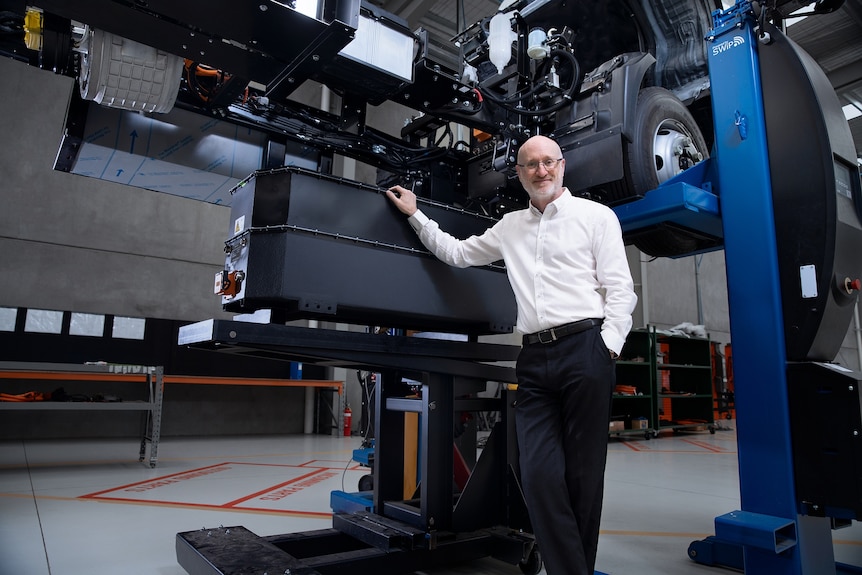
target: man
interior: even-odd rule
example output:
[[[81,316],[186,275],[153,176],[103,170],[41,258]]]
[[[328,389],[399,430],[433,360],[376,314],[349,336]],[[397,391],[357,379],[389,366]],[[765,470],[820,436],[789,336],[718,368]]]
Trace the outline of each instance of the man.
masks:
[[[515,416],[520,456],[520,475],[531,521],[548,575],[588,575],[594,573],[602,505],[611,399],[615,381],[615,360],[632,325],[631,313],[637,303],[618,219],[609,207],[573,195],[562,185],[565,163],[559,145],[548,137],[534,135],[518,151],[517,176],[530,198],[530,208],[509,213],[480,236],[459,240],[441,230],[418,209],[415,194],[397,185],[386,192],[391,201],[403,212],[425,246],[441,260],[456,267],[484,265],[503,259],[517,304],[517,330],[525,335],[516,366],[518,385]]]

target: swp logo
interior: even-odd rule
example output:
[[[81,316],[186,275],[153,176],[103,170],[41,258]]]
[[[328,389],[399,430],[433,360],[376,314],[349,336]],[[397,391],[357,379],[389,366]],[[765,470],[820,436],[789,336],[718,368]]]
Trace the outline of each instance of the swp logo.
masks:
[[[740,45],[745,44],[745,39],[741,36],[734,36],[732,40],[727,40],[716,45],[712,47],[712,52],[713,56],[716,56],[731,49]]]

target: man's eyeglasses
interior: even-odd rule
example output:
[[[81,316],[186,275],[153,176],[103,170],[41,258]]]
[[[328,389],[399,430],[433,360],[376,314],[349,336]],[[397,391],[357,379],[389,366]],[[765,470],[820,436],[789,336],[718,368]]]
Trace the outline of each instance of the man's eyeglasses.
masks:
[[[524,168],[529,171],[532,172],[536,171],[540,165],[544,167],[547,171],[554,169],[563,158],[557,159],[548,159],[540,161],[532,161],[525,164],[515,164],[518,166]]]

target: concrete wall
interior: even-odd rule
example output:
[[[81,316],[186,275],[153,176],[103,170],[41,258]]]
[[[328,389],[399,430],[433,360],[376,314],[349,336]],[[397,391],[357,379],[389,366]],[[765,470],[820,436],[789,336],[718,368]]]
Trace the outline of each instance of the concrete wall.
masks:
[[[3,79],[0,148],[0,241],[4,272],[0,281],[0,305],[144,317],[196,320],[222,315],[219,299],[212,295],[213,275],[223,266],[223,244],[229,225],[229,208],[54,171],[52,167],[62,132],[73,81],[5,58],[0,61],[0,75]]]
[[[645,322],[661,329],[671,328],[683,322],[689,322],[696,325],[703,324],[709,332],[711,339],[725,343],[730,342],[730,337],[724,252],[718,251],[675,259],[663,258],[654,259],[644,254],[640,256],[648,298]],[[698,307],[698,291],[700,298],[700,311]]]

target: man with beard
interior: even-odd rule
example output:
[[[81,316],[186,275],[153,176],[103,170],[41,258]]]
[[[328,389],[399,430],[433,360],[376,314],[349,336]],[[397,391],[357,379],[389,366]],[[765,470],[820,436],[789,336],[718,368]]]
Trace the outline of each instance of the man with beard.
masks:
[[[590,575],[594,572],[601,516],[612,390],[615,384],[615,361],[632,326],[631,314],[637,302],[618,219],[610,207],[574,196],[563,185],[565,162],[559,144],[546,136],[533,136],[518,151],[517,176],[531,200],[528,208],[508,213],[483,234],[460,240],[448,234],[418,209],[415,194],[398,185],[385,192],[407,219],[425,246],[442,261],[455,267],[480,266],[504,260],[517,305],[517,330],[523,334],[523,346],[516,363],[518,386],[515,411],[521,481],[532,526],[548,575]]]

